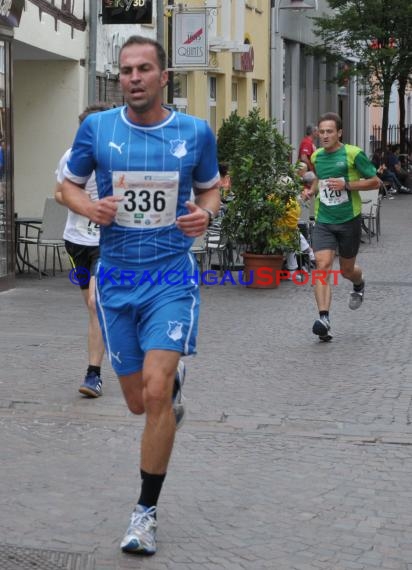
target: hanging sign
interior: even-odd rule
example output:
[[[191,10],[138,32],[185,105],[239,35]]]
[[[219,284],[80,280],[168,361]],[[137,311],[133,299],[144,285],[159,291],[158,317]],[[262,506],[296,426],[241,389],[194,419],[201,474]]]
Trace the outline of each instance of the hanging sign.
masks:
[[[102,24],[152,24],[152,0],[102,0]]]
[[[233,56],[233,69],[237,71],[249,72],[253,72],[254,68],[254,51],[253,46],[249,45],[247,51],[240,53],[235,53]]]
[[[173,67],[204,67],[208,65],[207,17],[206,9],[201,11],[175,11],[173,14],[174,31],[173,36]]]
[[[0,24],[4,24],[11,27],[18,27],[19,25],[22,12],[24,5],[24,0],[0,0]]]

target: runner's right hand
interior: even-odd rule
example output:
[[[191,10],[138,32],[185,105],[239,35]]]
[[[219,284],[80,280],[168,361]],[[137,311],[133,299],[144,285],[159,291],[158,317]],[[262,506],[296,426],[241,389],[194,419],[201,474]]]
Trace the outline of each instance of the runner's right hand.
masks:
[[[108,196],[99,200],[92,202],[90,206],[90,210],[89,219],[98,224],[103,226],[110,225],[113,221],[117,213],[118,203],[123,200],[123,196]]]

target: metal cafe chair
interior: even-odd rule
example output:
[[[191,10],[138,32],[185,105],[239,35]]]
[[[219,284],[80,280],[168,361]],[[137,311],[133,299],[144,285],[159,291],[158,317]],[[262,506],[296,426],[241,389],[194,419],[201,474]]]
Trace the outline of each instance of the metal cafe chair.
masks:
[[[361,213],[362,219],[362,227],[368,236],[369,244],[371,241],[372,237],[376,237],[377,241],[379,241],[380,229],[380,214],[381,198],[379,188],[374,190],[362,191],[359,192],[362,203],[362,209]]]
[[[205,232],[203,235],[196,238],[195,239],[190,251],[194,254],[197,259],[199,263],[201,274],[203,274],[208,268],[208,258],[207,239],[207,235]]]
[[[228,241],[221,228],[221,224],[217,222],[210,227],[207,231],[207,240],[208,262],[209,266],[212,266],[212,257],[214,253],[217,255],[220,274],[222,276],[224,271],[228,270],[230,265],[228,243]]]
[[[51,248],[53,252],[52,263],[53,276],[55,275],[56,267],[56,257],[59,263],[60,271],[63,271],[63,268],[60,253],[60,249],[66,247],[62,237],[66,222],[67,216],[67,208],[57,203],[54,198],[46,198],[44,206],[42,221],[40,226],[29,225],[34,232],[30,235],[18,236],[18,247],[24,246],[24,252],[23,259],[33,267],[29,257],[29,246],[35,246],[37,253],[37,268],[40,280],[47,269],[48,251]],[[40,254],[41,248],[44,248],[44,261],[43,272],[41,269],[41,258]]]

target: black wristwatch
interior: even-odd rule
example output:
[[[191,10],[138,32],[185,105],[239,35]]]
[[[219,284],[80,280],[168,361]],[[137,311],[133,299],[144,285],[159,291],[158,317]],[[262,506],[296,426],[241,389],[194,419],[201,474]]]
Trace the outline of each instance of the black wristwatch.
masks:
[[[345,181],[345,184],[344,189],[349,192],[352,190],[349,188],[349,182]]]
[[[208,227],[210,227],[210,226],[214,220],[215,219],[215,215],[213,211],[207,208],[202,208],[202,210],[206,212],[208,214],[209,218]]]

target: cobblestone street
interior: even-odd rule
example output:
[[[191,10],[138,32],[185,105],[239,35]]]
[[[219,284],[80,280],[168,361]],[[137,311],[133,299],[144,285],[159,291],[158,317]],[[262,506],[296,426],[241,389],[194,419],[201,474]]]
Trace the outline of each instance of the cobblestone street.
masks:
[[[367,286],[364,305],[357,312],[348,310],[349,283],[341,280],[333,292],[331,318],[334,341],[322,345],[310,330],[317,315],[312,287],[285,282],[276,290],[255,290],[233,285],[202,287],[202,309],[197,357],[187,359],[186,398],[189,416],[179,433],[159,505],[158,553],[150,559],[122,554],[118,547],[137,497],[139,456],[137,452],[143,419],[128,414],[116,378],[105,360],[103,369],[104,397],[89,401],[76,392],[86,369],[86,313],[79,293],[65,274],[39,281],[35,275],[18,277],[15,290],[0,294],[0,351],[2,366],[0,377],[0,445],[1,451],[0,542],[39,557],[59,552],[67,561],[53,567],[80,570],[321,570],[412,570],[412,367],[411,358],[412,322],[410,317],[412,236],[412,196],[402,195],[382,202],[382,239],[362,245],[359,261],[364,270]],[[4,566],[18,570],[33,566]]]

